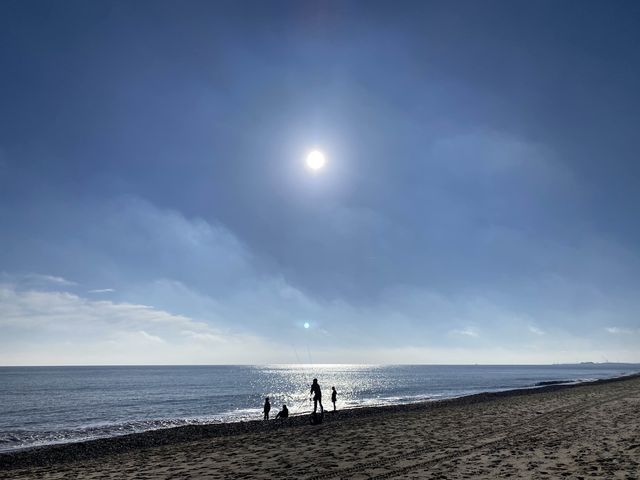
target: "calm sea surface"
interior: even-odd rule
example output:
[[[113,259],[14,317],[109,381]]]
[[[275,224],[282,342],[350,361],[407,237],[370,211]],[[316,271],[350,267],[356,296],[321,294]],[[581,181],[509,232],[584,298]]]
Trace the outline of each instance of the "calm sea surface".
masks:
[[[302,365],[228,366],[16,367],[0,367],[0,451],[53,443],[69,442],[187,424],[260,419],[264,396],[271,397],[273,414],[285,403],[293,415],[308,412],[311,406],[308,393],[311,380],[317,377],[322,388],[325,407],[329,405],[331,386],[335,386],[338,392],[338,408],[396,404],[459,396],[485,391],[493,391],[536,386],[541,382],[560,381],[570,382],[612,377],[640,371],[640,365],[603,364],[599,365],[526,366],[423,366]]]

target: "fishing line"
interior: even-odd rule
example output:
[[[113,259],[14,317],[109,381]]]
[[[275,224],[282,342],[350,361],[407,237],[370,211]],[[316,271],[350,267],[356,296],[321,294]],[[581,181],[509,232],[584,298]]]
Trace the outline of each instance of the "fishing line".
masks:
[[[313,366],[313,363],[310,352],[309,346],[307,343],[306,348],[307,346],[307,350],[309,362],[310,365]]]
[[[308,374],[306,366],[300,362],[300,359],[298,355],[297,350],[293,344],[292,345],[296,358],[298,362],[302,367],[302,373],[304,378],[306,378]],[[306,403],[306,392],[303,402],[296,407],[292,414],[293,415],[300,413],[300,410],[304,408]],[[306,343],[306,347],[308,358],[309,365],[313,368],[313,363],[310,351],[309,345],[310,344]],[[308,329],[308,325],[309,324],[305,323],[305,330]]]
[[[302,363],[299,356],[296,348],[294,344],[291,344],[292,348],[293,348],[294,352],[298,365],[300,365],[302,371],[303,377],[306,377],[306,369],[305,364]],[[290,409],[292,410],[291,414],[292,416],[300,413],[300,411],[304,406],[304,400],[302,404],[298,404],[294,408]],[[295,395],[292,399],[292,400],[295,399]]]
[[[302,361],[301,363],[297,350],[293,344],[291,345],[294,351],[296,358],[298,364],[302,365]]]

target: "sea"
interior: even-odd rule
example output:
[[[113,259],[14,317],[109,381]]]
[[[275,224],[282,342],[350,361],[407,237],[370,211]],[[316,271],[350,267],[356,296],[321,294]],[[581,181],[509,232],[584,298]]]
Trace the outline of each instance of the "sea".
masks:
[[[84,366],[62,367],[0,367],[0,452],[51,444],[74,442],[184,425],[256,420],[261,419],[264,397],[270,397],[273,415],[286,403],[292,415],[309,413],[312,405],[308,397],[312,379],[317,378],[323,390],[324,408],[330,408],[331,387],[335,386],[338,393],[337,409],[429,401],[473,394],[523,388],[538,388],[546,384],[580,382],[620,376],[640,372],[639,364],[513,365],[456,365],[294,365],[226,366]]]

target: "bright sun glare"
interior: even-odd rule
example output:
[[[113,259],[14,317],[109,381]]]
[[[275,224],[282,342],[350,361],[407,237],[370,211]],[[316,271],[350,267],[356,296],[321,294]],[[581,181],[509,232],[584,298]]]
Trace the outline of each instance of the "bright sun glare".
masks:
[[[325,157],[323,153],[317,150],[312,150],[308,155],[306,159],[306,163],[309,168],[313,170],[319,170],[324,167],[325,163]]]

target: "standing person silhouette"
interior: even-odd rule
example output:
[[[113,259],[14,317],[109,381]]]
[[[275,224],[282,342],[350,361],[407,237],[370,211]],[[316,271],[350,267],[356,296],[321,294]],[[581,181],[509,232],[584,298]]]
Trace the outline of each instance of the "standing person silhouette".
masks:
[[[332,388],[331,400],[333,404],[333,410],[335,413],[336,409],[337,393],[337,392],[334,385]]]
[[[269,420],[269,414],[271,407],[269,397],[266,397],[264,407],[264,411],[263,409],[264,415],[264,420]]]
[[[322,395],[321,392],[320,386],[318,383],[317,379],[314,378],[311,387],[310,393],[313,394],[314,408],[314,414],[315,412],[316,414],[318,402],[320,405],[321,412],[323,412],[323,408],[321,400]]]

